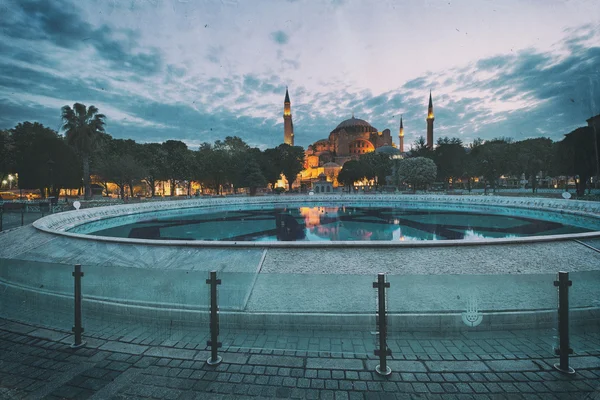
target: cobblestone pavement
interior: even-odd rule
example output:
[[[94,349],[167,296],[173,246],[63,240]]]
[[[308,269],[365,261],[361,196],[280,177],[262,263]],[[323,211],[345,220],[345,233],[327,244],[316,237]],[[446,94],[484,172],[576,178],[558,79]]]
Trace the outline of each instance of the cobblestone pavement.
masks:
[[[294,336],[252,332],[248,333],[224,332],[221,338],[224,344],[222,351],[223,363],[215,367],[207,365],[206,360],[209,356],[206,345],[188,341],[181,332],[156,342],[148,339],[148,334],[142,329],[122,335],[113,332],[86,338],[87,346],[76,350],[69,347],[73,339],[70,333],[0,319],[0,399],[138,399],[142,398],[181,399],[305,398],[318,399],[600,399],[600,334],[592,332],[579,337],[578,348],[586,348],[571,356],[571,365],[578,371],[573,376],[564,375],[551,368],[558,361],[550,352],[551,332],[480,332],[452,337],[427,334],[405,334],[392,339],[397,349],[388,363],[394,373],[385,379],[374,372],[378,362],[365,346],[365,352],[348,352],[344,343],[353,343],[352,351],[370,341],[359,336],[341,339],[332,334],[314,334],[309,338],[299,333]],[[307,350],[290,350],[291,344],[306,340]]]

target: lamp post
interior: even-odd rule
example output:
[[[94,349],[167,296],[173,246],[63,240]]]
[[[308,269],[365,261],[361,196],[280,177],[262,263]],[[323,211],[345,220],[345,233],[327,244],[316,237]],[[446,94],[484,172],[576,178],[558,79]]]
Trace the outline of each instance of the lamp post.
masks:
[[[12,182],[14,179],[14,177],[13,176],[9,174],[8,176],[9,186],[9,190],[12,189]]]

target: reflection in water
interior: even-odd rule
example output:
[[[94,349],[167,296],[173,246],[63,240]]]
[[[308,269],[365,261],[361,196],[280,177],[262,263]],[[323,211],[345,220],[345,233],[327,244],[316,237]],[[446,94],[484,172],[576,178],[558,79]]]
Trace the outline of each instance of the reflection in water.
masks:
[[[210,212],[182,216],[178,215],[159,218],[149,218],[130,223],[94,231],[96,235],[150,239],[179,240],[263,241],[409,241],[432,240],[461,240],[476,241],[491,238],[503,238],[583,232],[590,231],[589,229],[570,226],[554,221],[535,219],[524,216],[502,215],[498,214],[439,210],[428,210],[424,208],[342,206],[328,206],[273,208]]]
[[[299,210],[300,214],[304,219],[308,232],[315,238],[313,240],[347,241],[366,240],[392,240],[394,232],[399,230],[398,226],[391,225],[389,221],[372,221],[366,220],[357,224],[353,218],[359,217],[361,213],[354,208],[338,207],[301,207]]]
[[[277,239],[280,241],[292,241],[301,240],[305,238],[305,232],[304,225],[300,224],[292,214],[281,212],[275,214],[275,223],[277,235]]]

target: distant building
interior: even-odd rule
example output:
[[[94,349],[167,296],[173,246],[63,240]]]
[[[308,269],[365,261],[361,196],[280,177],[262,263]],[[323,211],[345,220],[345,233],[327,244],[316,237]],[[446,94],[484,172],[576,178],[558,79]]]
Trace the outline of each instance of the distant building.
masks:
[[[313,182],[312,183],[312,190],[317,194],[329,193],[333,193],[333,183],[328,181],[326,175],[323,173],[318,176],[318,180]]]
[[[379,130],[363,119],[356,118],[353,114],[352,117],[341,122],[330,132],[327,138],[321,139],[308,146],[305,152],[305,163],[298,182],[306,184],[318,180],[320,175],[324,174],[330,182],[335,182],[339,171],[347,160],[357,159],[362,155],[383,148],[380,153],[389,154],[396,158],[404,155],[404,129],[402,115],[400,121],[399,134],[399,144],[397,149],[393,141],[390,129]],[[286,88],[284,104],[284,143],[294,145],[294,135],[291,110],[291,104],[288,89]],[[430,92],[427,116],[427,148],[433,150],[434,136],[434,118],[432,96]]]
[[[429,150],[433,150],[434,136],[433,138],[434,124],[434,117],[432,99],[431,90],[430,92],[429,102],[428,109],[428,115],[426,120],[427,124],[427,140],[426,145]]]
[[[286,93],[284,103],[284,112],[283,116],[284,120],[284,143],[289,145],[294,146],[294,135],[292,118],[291,109],[291,104],[287,87],[286,88]]]
[[[592,128],[597,132],[600,130],[600,114],[597,115],[586,120],[586,121],[588,124],[588,126]]]

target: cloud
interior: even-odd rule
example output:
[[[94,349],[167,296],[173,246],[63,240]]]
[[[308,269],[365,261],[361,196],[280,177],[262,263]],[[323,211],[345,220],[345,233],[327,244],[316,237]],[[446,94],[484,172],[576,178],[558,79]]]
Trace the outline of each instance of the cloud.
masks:
[[[289,36],[284,31],[278,30],[279,31],[272,32],[271,35],[271,39],[277,44],[282,45],[287,44],[289,40]]]
[[[376,45],[367,57],[342,60],[353,40],[309,41],[314,27],[306,24],[306,14],[286,16],[285,31],[245,19],[223,20],[221,5],[205,8],[202,15],[194,15],[191,7],[165,3],[130,3],[133,7],[118,5],[110,17],[100,18],[100,12],[106,10],[64,0],[49,2],[6,0],[1,6],[5,16],[0,33],[0,129],[10,128],[25,120],[38,121],[54,129],[60,126],[60,106],[77,102],[96,105],[109,117],[108,130],[116,138],[131,138],[142,142],[178,139],[192,146],[234,135],[263,148],[279,145],[283,137],[283,102],[285,86],[289,85],[297,144],[304,146],[324,137],[340,122],[353,114],[369,122],[379,130],[390,128],[396,140],[400,113],[403,117],[407,144],[425,133],[428,95],[432,88],[436,119],[434,136],[458,136],[466,143],[477,137],[487,138],[510,136],[519,139],[544,135],[557,140],[598,112],[600,50],[598,26],[590,25],[567,31],[561,42],[550,48],[526,48],[466,59],[462,64],[427,72],[424,68],[403,78],[382,74],[380,67],[387,64],[402,67],[390,54],[396,51],[393,43],[387,41],[385,50],[374,57]],[[189,28],[179,30],[181,23],[161,37],[158,23],[167,25],[179,12],[185,13]],[[134,24],[120,14],[141,15],[146,11],[158,21],[151,30],[141,23]],[[351,1],[341,9],[335,9],[336,18],[343,22],[353,14]],[[243,3],[226,3],[225,8],[243,8]],[[323,2],[330,10],[343,3]],[[310,2],[286,5],[304,9]],[[275,22],[280,15],[269,14],[265,18]],[[303,39],[301,48],[289,36]],[[371,87],[374,77],[379,79],[379,87]]]
[[[64,0],[42,1],[18,0],[20,1],[9,1],[7,16],[3,20],[6,24],[3,29],[3,34],[11,38],[37,41],[41,40],[61,48],[80,51],[82,49],[91,47],[95,49],[100,59],[108,61],[113,68],[132,70],[136,73],[155,74],[160,70],[162,62],[160,52],[154,48],[142,48],[138,43],[135,31],[129,30],[114,31],[105,25],[96,28],[82,18],[80,13],[76,6]]]

